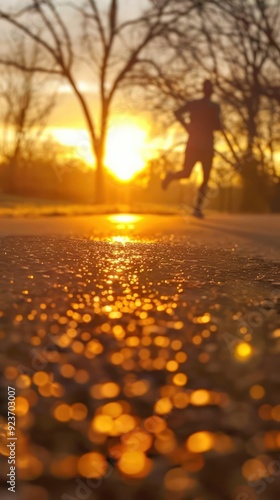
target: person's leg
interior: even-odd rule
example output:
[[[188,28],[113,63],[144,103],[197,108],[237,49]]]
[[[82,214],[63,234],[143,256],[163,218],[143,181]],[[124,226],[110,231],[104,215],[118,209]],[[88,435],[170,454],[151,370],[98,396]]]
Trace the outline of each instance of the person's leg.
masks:
[[[185,178],[189,178],[191,174],[192,170],[194,166],[197,161],[197,157],[196,152],[194,149],[188,147],[188,144],[185,153],[184,165],[183,169],[177,172],[168,172],[165,178],[162,183],[162,185],[163,189],[167,189],[168,185],[174,180],[179,180]]]
[[[203,181],[199,189],[196,203],[195,210],[197,213],[201,213],[206,196],[209,179],[213,161],[213,152],[214,151],[210,150],[204,152],[201,158],[201,160],[203,171]]]

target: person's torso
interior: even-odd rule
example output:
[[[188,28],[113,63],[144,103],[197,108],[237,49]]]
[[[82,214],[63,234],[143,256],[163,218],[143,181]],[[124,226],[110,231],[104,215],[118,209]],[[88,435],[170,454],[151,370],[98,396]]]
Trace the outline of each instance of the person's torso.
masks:
[[[189,138],[189,143],[196,147],[204,148],[207,147],[213,147],[213,131],[217,128],[218,124],[219,116],[219,105],[209,100],[205,99],[202,99],[193,101],[189,104],[190,113]]]

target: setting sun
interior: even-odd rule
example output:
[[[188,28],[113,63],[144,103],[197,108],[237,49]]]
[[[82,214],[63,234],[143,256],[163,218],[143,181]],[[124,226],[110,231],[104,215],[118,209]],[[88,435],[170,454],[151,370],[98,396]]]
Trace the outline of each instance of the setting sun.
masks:
[[[145,165],[145,161],[144,156],[147,145],[147,133],[144,126],[132,123],[118,124],[110,129],[108,135],[105,159],[105,165],[115,177],[124,182],[130,181],[137,173],[144,169]],[[89,138],[87,132],[81,129],[59,128],[52,128],[52,136],[60,143],[71,148],[73,154],[84,161],[89,165],[93,165],[94,161]]]
[[[134,124],[117,126],[108,131],[107,150],[105,158],[105,163],[110,171],[119,179],[125,182],[130,180],[145,167],[144,152],[146,141],[146,130]]]

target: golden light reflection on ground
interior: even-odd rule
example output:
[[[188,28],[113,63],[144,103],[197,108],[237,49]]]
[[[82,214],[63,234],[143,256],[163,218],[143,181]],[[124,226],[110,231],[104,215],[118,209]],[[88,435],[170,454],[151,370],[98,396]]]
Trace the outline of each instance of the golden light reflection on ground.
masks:
[[[128,225],[135,224],[141,220],[142,218],[141,216],[130,214],[115,214],[108,217],[108,220],[114,224],[120,225],[118,224]]]
[[[124,245],[128,243],[132,243],[137,241],[127,236],[123,236],[119,235],[121,236],[113,236],[110,238],[108,238],[108,241],[112,243],[115,243],[119,244]]]
[[[276,392],[268,385],[260,353],[274,356],[279,340],[278,335],[266,334],[280,331],[272,314],[261,330],[254,330],[249,340],[243,341],[249,330],[239,321],[245,306],[252,307],[250,284],[241,297],[239,288],[230,296],[223,278],[230,263],[234,266],[236,258],[229,253],[193,248],[189,245],[133,243],[124,230],[124,236],[113,233],[111,241],[102,242],[50,239],[46,243],[30,238],[19,248],[14,244],[6,249],[13,263],[5,271],[3,278],[11,297],[8,309],[2,311],[3,324],[2,333],[3,351],[9,354],[0,358],[1,367],[9,385],[17,387],[16,409],[18,429],[18,477],[30,487],[33,481],[45,491],[47,478],[54,482],[54,489],[63,481],[70,485],[78,477],[100,480],[100,489],[95,491],[99,500],[105,490],[113,494],[127,488],[140,489],[142,497],[155,486],[161,500],[176,493],[179,498],[208,498],[208,478],[213,477],[213,470],[225,471],[220,498],[225,498],[262,465],[269,471],[260,477],[271,477],[266,456],[280,450],[280,407]],[[111,225],[129,227],[137,224],[139,217],[127,214],[108,217]],[[7,415],[0,417],[0,453],[6,460]],[[232,332],[233,340],[229,345],[225,330]],[[264,263],[255,262],[254,266],[263,272]],[[264,329],[270,350],[264,348]],[[219,270],[212,265],[219,258]]]
[[[144,242],[143,239],[137,238],[137,225],[143,218],[142,216],[131,214],[115,214],[107,217],[109,223],[112,224],[112,230],[116,233],[106,239],[113,244],[120,244],[125,245],[129,243],[135,243]]]

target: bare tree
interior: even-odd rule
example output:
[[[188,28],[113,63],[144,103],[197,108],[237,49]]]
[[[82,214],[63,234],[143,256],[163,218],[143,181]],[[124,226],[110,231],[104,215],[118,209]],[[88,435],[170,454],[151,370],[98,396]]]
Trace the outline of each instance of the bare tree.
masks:
[[[244,185],[244,196],[243,205],[245,209],[269,206],[271,199],[271,185],[278,177],[276,165],[275,147],[279,142],[279,82],[280,75],[279,54],[280,42],[279,32],[280,6],[269,0],[260,0],[225,2],[221,3],[209,0],[208,12],[202,20],[202,27],[207,43],[207,49],[212,61],[212,71],[215,75],[221,98],[230,112],[228,123],[233,132],[232,136],[240,158],[241,169]],[[220,22],[222,12],[223,23]]]
[[[263,72],[261,90],[264,95],[280,102],[280,9],[279,2],[272,0],[255,0],[243,2],[240,0],[233,2],[226,0],[222,4],[215,0],[207,0],[209,4],[212,3],[219,7],[226,15],[230,15],[233,19],[238,20],[247,36],[259,51],[260,54],[266,53],[266,60],[270,62],[270,68]]]
[[[62,1],[59,5],[53,0],[31,0],[23,7],[6,9],[0,8],[0,19],[7,24],[14,27],[44,50],[44,62],[31,65],[20,64],[7,54],[1,56],[0,63],[18,67],[32,73],[36,72],[59,75],[67,81],[79,102],[84,115],[96,161],[96,202],[104,202],[104,188],[103,184],[104,158],[109,120],[113,102],[117,93],[126,79],[136,67],[142,64],[140,60],[155,41],[160,38],[168,26],[175,24],[181,16],[180,1],[175,10],[171,0],[149,0],[149,6],[147,10],[130,19],[122,19],[119,14],[120,0],[111,0],[106,13],[100,7],[102,3],[95,0],[85,0],[81,5],[77,2]],[[79,84],[80,65],[88,63],[93,71],[92,80],[98,86],[99,109],[92,110],[92,104],[81,90]],[[83,48],[76,49],[78,41],[77,28],[73,29],[73,12],[76,26],[78,22],[82,35]],[[195,8],[197,2],[193,0],[185,0],[183,10]],[[41,28],[40,33],[29,21],[31,14]]]
[[[222,3],[218,0],[206,0],[189,15],[181,16],[179,23],[170,27],[166,32],[165,41],[165,49],[170,55],[171,64],[156,68],[151,66],[146,77],[148,84],[163,96],[163,112],[168,111],[167,106],[173,105],[182,98],[187,100],[193,88],[192,75],[196,75],[196,80],[209,77],[214,81],[219,100],[223,109],[223,119],[233,148],[226,153],[227,143],[221,145],[219,156],[225,162],[238,169],[242,176],[245,187],[244,200],[250,204],[255,200],[259,202],[262,197],[268,201],[271,181],[277,177],[276,159],[275,150],[278,144],[279,131],[276,116],[279,123],[279,58],[277,58],[280,37],[278,27],[280,16],[280,7],[271,0],[226,0]],[[173,5],[177,9],[177,2],[174,0]],[[141,75],[144,82],[145,75]]]
[[[12,191],[18,165],[29,162],[40,138],[44,131],[51,113],[56,103],[55,96],[55,88],[50,85],[49,79],[46,75],[40,76],[34,73],[23,71],[20,67],[29,64],[35,65],[40,59],[41,48],[36,45],[27,48],[25,39],[21,34],[14,37],[10,52],[16,64],[14,67],[8,66],[2,76],[0,84],[0,95],[1,109],[0,116],[2,123],[2,143],[1,152],[3,157],[9,164],[9,174],[8,179],[9,187]]]

